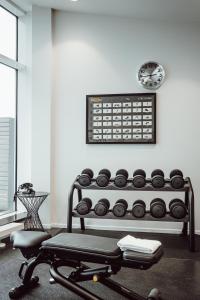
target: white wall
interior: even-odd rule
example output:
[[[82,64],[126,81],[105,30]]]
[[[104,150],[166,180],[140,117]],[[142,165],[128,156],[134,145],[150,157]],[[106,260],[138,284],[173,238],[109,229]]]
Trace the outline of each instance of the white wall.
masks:
[[[30,13],[20,17],[18,23],[19,33],[18,37],[19,41],[18,58],[19,62],[23,64],[26,67],[18,72],[18,121],[17,136],[18,142],[17,165],[17,186],[25,182],[31,182],[31,148],[32,144],[31,127],[32,89],[31,91],[32,85],[32,17]],[[24,206],[18,200],[18,210],[25,210]]]
[[[51,18],[51,9],[41,8],[34,6],[32,10],[32,129],[31,133],[32,139],[31,181],[37,191],[42,191],[51,192],[51,108],[52,86],[52,41]],[[43,223],[50,223],[50,213],[51,199],[49,196],[48,198],[41,207],[40,212]]]
[[[200,90],[199,77],[200,61],[199,57],[200,49],[200,24],[176,24],[127,19],[112,17],[68,13],[56,11],[54,14],[53,27],[54,68],[53,75],[53,131],[52,150],[54,154],[53,161],[54,167],[52,172],[54,196],[53,217],[52,222],[56,225],[66,225],[67,205],[67,194],[75,177],[84,167],[90,167],[97,173],[101,168],[106,167],[110,169],[113,175],[118,168],[126,168],[131,174],[135,168],[144,168],[149,176],[152,170],[156,168],[162,168],[167,176],[172,168],[181,168],[185,175],[191,177],[196,197],[196,216],[200,215],[200,207],[198,200],[200,193],[199,180],[200,154],[200,132],[199,119],[200,103],[199,98]],[[166,79],[163,85],[157,92],[157,145],[85,145],[85,94],[148,92],[136,83],[136,72],[140,65],[149,60],[156,60],[166,68]],[[176,231],[180,226],[176,223],[164,223],[139,222],[99,221],[93,219],[86,222],[90,226],[124,226],[124,229],[138,228],[138,230],[146,228]],[[133,201],[139,197],[148,201],[159,195],[170,200],[176,194],[159,194],[128,193],[119,194],[115,192],[110,197],[110,192],[106,195],[114,201],[122,196]],[[102,198],[103,192],[94,192],[92,198],[97,199]],[[200,221],[196,217],[196,226],[200,231]]]
[[[37,7],[33,6],[32,12],[19,19],[19,61],[23,63],[26,67],[24,70],[19,72],[18,116],[18,185],[25,182],[32,182],[36,191],[42,191],[51,192],[51,107],[52,85],[52,50],[51,9]],[[50,223],[51,198],[49,196],[40,209],[41,218],[43,223],[48,224]],[[23,206],[18,200],[18,210],[24,210]]]

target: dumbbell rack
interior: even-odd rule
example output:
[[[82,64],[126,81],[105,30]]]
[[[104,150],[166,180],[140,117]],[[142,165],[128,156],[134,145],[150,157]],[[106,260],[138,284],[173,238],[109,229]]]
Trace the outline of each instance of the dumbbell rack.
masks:
[[[141,188],[137,188],[133,186],[131,177],[127,181],[127,185],[121,188],[117,187],[114,183],[114,178],[111,178],[108,185],[105,187],[99,187],[96,183],[96,178],[91,179],[91,184],[86,187],[80,185],[78,181],[79,175],[72,185],[69,195],[68,200],[68,210],[67,231],[72,233],[72,217],[80,218],[81,230],[85,230],[85,225],[84,218],[89,218],[112,219],[122,220],[153,221],[178,222],[183,222],[182,235],[184,236],[188,236],[189,240],[189,247],[190,251],[195,251],[195,233],[194,210],[194,194],[190,178],[189,177],[185,178],[185,184],[183,188],[179,189],[175,189],[171,187],[169,178],[165,180],[165,186],[161,188],[154,188],[151,184],[151,180],[147,178],[145,187]],[[73,205],[74,191],[76,190],[78,194],[78,201],[80,202],[82,199],[82,190],[109,190],[132,191],[149,191],[172,192],[185,192],[185,197],[184,201],[188,211],[187,215],[181,219],[177,219],[172,217],[168,211],[163,218],[156,218],[151,215],[150,211],[146,211],[145,217],[141,218],[137,218],[133,216],[131,210],[127,210],[125,216],[119,218],[113,215],[112,210],[108,210],[108,213],[104,216],[97,216],[92,208],[89,213],[84,215],[80,215],[77,211],[73,209]]]

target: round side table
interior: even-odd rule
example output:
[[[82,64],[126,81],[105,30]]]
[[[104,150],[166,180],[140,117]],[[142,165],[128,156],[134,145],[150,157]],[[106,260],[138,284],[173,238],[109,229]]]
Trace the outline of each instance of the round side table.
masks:
[[[17,193],[16,195],[19,200],[20,200],[27,210],[27,217],[24,223],[24,229],[27,230],[44,231],[44,230],[43,226],[39,217],[38,211],[40,207],[49,194],[50,193],[42,192],[36,192],[32,194],[21,193]]]

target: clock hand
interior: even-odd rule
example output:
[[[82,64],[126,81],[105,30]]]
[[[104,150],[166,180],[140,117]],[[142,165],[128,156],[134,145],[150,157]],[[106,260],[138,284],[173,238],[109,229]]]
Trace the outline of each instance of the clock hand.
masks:
[[[155,74],[143,75],[140,76],[142,77],[151,77],[157,75],[156,72]]]
[[[160,74],[158,73],[152,73],[151,76],[158,75]]]
[[[141,77],[149,77],[150,75],[151,74],[147,75],[141,75]]]

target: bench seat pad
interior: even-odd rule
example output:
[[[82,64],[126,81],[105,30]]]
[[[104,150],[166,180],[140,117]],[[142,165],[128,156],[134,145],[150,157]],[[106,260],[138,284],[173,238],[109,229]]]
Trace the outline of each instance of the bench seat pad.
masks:
[[[26,249],[29,248],[40,247],[41,243],[45,240],[49,239],[51,236],[51,235],[45,232],[39,231],[28,231],[23,230],[19,231],[16,231],[11,234],[10,239],[12,243],[13,241],[13,247],[16,248],[22,248]]]
[[[117,239],[101,237],[97,236],[83,234],[69,233],[61,233],[47,240],[42,243],[42,249],[49,249],[62,250],[73,252],[73,251],[82,253],[90,255],[91,254],[104,255],[114,257],[120,257],[121,255],[121,250],[118,248],[117,243]]]
[[[24,230],[11,233],[11,239],[14,248],[19,248],[22,250],[41,249],[42,251],[50,253],[64,259],[73,259],[81,261],[111,264],[115,263],[120,264],[125,267],[147,269],[159,260],[163,254],[163,247],[161,246],[155,253],[151,254],[141,253],[133,251],[124,251],[123,253],[117,245],[118,240],[116,239],[83,234],[69,233],[61,233],[53,237],[51,237],[47,232],[31,231],[27,231]]]
[[[163,254],[163,246],[160,246],[155,252],[150,254],[146,253],[142,253],[134,251],[127,250],[123,252],[123,255],[122,266],[132,268],[136,268],[147,269],[159,261]]]
[[[41,249],[43,249],[55,253],[59,254],[61,253],[64,257],[78,259],[78,260],[103,263],[113,263],[117,262],[126,267],[135,268],[142,268],[147,269],[159,260],[163,254],[163,247],[161,246],[156,252],[151,254],[141,253],[133,251],[124,251],[123,253],[117,245],[118,240],[116,239],[83,234],[65,233],[61,233],[43,242]]]

